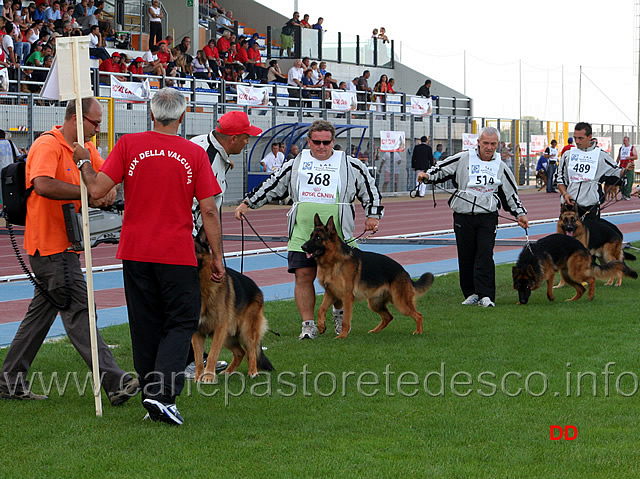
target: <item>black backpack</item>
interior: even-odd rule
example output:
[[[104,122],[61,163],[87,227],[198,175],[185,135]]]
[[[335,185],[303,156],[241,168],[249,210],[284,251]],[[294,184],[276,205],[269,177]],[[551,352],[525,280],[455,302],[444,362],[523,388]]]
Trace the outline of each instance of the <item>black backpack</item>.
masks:
[[[33,186],[27,189],[26,186],[25,169],[26,165],[25,161],[17,161],[3,168],[1,172],[2,192],[2,200],[3,208],[2,213],[7,222],[16,225],[24,226],[26,221],[27,203],[27,199],[33,190]]]

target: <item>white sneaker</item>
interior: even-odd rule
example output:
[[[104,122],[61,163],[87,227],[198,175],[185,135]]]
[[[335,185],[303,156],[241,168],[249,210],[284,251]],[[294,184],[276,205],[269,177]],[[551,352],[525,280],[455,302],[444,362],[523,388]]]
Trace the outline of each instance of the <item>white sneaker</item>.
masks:
[[[479,302],[479,298],[477,294],[472,294],[464,300],[461,304],[464,305],[474,305],[478,303]]]
[[[336,336],[340,334],[342,330],[343,314],[343,310],[337,311],[333,310],[333,320],[335,324],[335,330]]]
[[[308,339],[314,339],[318,336],[318,331],[317,327],[314,322],[313,324],[309,325],[303,325],[302,327],[302,331],[298,338],[299,340]]]
[[[484,297],[478,301],[477,304],[481,307],[487,308],[490,307],[495,307],[495,303],[491,301],[489,297]]]
[[[163,402],[148,398],[143,400],[143,405],[148,412],[149,418],[153,421],[159,421],[174,425],[182,425],[184,421],[179,412],[175,404],[161,403]],[[146,416],[142,419],[146,419]]]
[[[195,370],[196,368],[195,361],[192,361],[187,367],[184,371],[184,378],[187,380],[191,380],[195,379]],[[216,364],[216,373],[220,372],[227,368],[228,364],[226,361],[218,361]],[[207,363],[207,359],[204,359],[203,361],[205,368]]]

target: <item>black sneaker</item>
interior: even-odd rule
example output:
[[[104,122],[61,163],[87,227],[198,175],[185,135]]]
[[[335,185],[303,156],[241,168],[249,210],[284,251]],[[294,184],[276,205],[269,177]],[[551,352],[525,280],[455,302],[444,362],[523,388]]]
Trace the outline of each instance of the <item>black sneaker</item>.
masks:
[[[167,423],[173,425],[182,425],[184,421],[179,412],[175,404],[168,404],[152,399],[145,399],[143,402],[143,406],[147,409],[149,418],[153,421],[158,421]]]
[[[134,396],[140,391],[140,386],[138,378],[131,378],[124,384],[122,389],[112,393],[108,394],[111,405],[116,406],[121,405]]]

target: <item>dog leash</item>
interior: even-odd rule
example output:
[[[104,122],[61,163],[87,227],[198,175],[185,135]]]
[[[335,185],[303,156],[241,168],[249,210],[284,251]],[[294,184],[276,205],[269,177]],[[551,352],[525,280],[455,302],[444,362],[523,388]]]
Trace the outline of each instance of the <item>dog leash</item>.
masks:
[[[256,236],[271,252],[282,258],[286,260],[289,258],[280,254],[269,246],[256,230],[246,216],[247,215],[243,215],[243,218],[247,223]],[[241,230],[242,236],[242,253],[241,268],[243,267],[244,247],[244,232],[243,221]]]

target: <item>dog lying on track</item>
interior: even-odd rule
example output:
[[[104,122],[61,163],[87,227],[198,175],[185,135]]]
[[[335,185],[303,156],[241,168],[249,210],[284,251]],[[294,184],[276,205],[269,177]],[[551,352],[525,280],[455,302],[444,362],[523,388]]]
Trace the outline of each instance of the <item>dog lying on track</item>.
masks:
[[[211,257],[204,230],[201,230],[194,241],[198,263],[202,303],[198,331],[191,337],[196,362],[195,381],[215,382],[215,367],[223,345],[233,352],[233,360],[222,373],[231,373],[236,371],[246,353],[248,365],[248,376],[255,377],[259,369],[269,371],[274,369],[262,350],[261,341],[268,327],[263,311],[263,293],[252,279],[228,267],[222,282],[218,283],[211,280],[209,267]],[[203,356],[206,336],[213,336],[205,370]]]
[[[332,216],[324,226],[318,214],[314,218],[315,227],[310,238],[302,247],[309,257],[314,257],[318,266],[318,280],[325,289],[325,294],[318,312],[318,331],[322,334],[325,330],[325,316],[330,306],[341,303],[344,309],[342,330],[337,338],[346,338],[350,330],[354,301],[366,299],[371,310],[379,314],[382,318],[380,324],[369,332],[378,332],[385,328],[393,318],[386,305],[391,302],[402,314],[412,317],[416,323],[416,329],[413,334],[423,333],[423,315],[416,310],[415,303],[416,297],[426,293],[433,282],[433,274],[424,273],[417,281],[413,281],[401,265],[392,259],[381,254],[363,251],[350,247],[339,238]]]
[[[573,237],[580,241],[590,252],[594,256],[598,258],[601,264],[608,263],[614,261],[635,260],[635,256],[622,250],[623,235],[617,226],[601,218],[595,219],[587,218],[583,221],[573,208],[563,205],[557,225],[557,233]],[[615,286],[621,286],[622,277],[619,276]],[[606,284],[609,285],[613,284],[614,279],[612,276]]]
[[[552,234],[524,247],[515,266],[512,268],[513,286],[518,292],[519,298],[519,304],[527,304],[532,290],[537,290],[543,281],[547,281],[547,297],[551,302],[555,299],[553,293],[553,284],[556,272],[560,272],[562,279],[576,290],[575,296],[566,301],[576,301],[586,292],[582,282],[588,283],[588,295],[589,301],[593,299],[595,288],[595,279],[608,279],[613,276],[617,277],[626,276],[636,279],[638,274],[629,268],[621,261],[614,261],[601,265],[596,264],[592,259],[591,255],[581,242],[572,237],[560,234]]]

